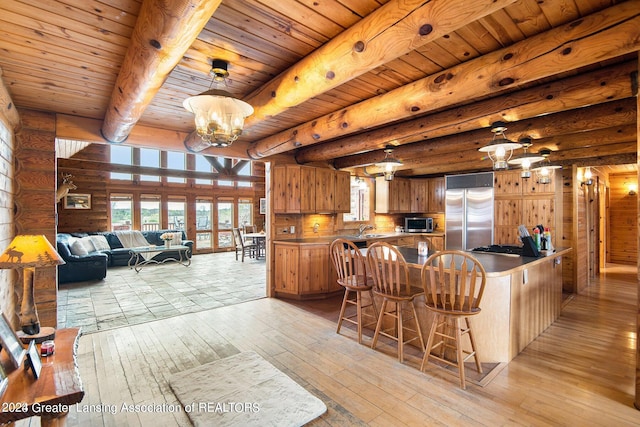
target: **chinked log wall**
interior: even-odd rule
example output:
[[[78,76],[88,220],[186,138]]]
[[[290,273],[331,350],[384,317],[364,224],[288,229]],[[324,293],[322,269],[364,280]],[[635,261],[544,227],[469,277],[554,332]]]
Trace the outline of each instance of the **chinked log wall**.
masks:
[[[14,154],[15,176],[14,189],[15,214],[14,218],[15,234],[43,234],[55,247],[56,235],[56,202],[55,198],[56,180],[55,131],[55,115],[27,110],[20,110],[22,126],[16,137],[16,146]],[[41,325],[57,327],[57,267],[36,268],[35,285],[35,298]],[[22,292],[16,286],[16,290],[21,297]],[[22,272],[19,280],[15,283],[22,283]]]

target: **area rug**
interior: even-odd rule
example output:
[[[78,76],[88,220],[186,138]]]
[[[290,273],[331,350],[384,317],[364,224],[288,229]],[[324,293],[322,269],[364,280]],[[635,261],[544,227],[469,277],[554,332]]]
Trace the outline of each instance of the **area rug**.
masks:
[[[256,353],[252,352],[245,352],[200,366],[171,376],[169,380],[171,388],[195,426],[301,426],[323,414],[327,409],[324,403]]]

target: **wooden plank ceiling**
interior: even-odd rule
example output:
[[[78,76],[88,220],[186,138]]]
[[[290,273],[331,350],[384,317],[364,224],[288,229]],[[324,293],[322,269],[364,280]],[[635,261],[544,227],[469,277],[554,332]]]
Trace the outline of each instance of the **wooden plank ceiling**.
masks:
[[[194,129],[192,115],[181,106],[185,98],[209,89],[211,60],[216,57],[230,62],[226,90],[252,104],[256,110],[237,144],[249,158],[268,160],[271,155],[293,153],[299,163],[327,162],[339,168],[352,168],[382,160],[386,144],[397,146],[394,155],[405,162],[399,175],[430,175],[491,169],[491,163],[476,150],[491,141],[490,123],[501,119],[509,123],[506,134],[512,141],[528,135],[533,139],[532,153],[544,148],[554,150],[549,159],[560,164],[586,166],[629,164],[636,162],[636,131],[637,53],[640,48],[640,1],[588,0],[541,1],[537,0],[210,0],[103,0],[15,0],[0,2],[0,63],[2,78],[16,107],[99,120],[101,131],[95,139],[123,140],[136,125],[175,131],[187,137]],[[181,140],[170,148],[184,151]],[[204,153],[225,153],[208,148]]]

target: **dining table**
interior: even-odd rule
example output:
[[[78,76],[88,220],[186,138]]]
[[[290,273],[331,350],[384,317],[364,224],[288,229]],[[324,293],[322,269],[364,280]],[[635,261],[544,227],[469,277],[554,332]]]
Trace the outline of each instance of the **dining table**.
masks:
[[[256,255],[256,260],[266,256],[266,233],[262,232],[257,232],[255,233],[243,233],[242,235],[245,240],[251,240],[255,243],[257,248]]]

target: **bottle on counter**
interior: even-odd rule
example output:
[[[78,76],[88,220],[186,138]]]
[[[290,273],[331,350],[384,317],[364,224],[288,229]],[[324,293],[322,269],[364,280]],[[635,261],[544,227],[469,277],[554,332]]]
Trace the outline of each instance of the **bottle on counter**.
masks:
[[[533,239],[538,251],[542,250],[541,249],[541,239],[540,230],[536,227],[535,229],[534,227],[534,232]]]
[[[546,250],[551,251],[553,251],[553,246],[551,242],[551,235],[549,227],[545,227],[545,229],[543,235],[545,239],[546,245]]]

